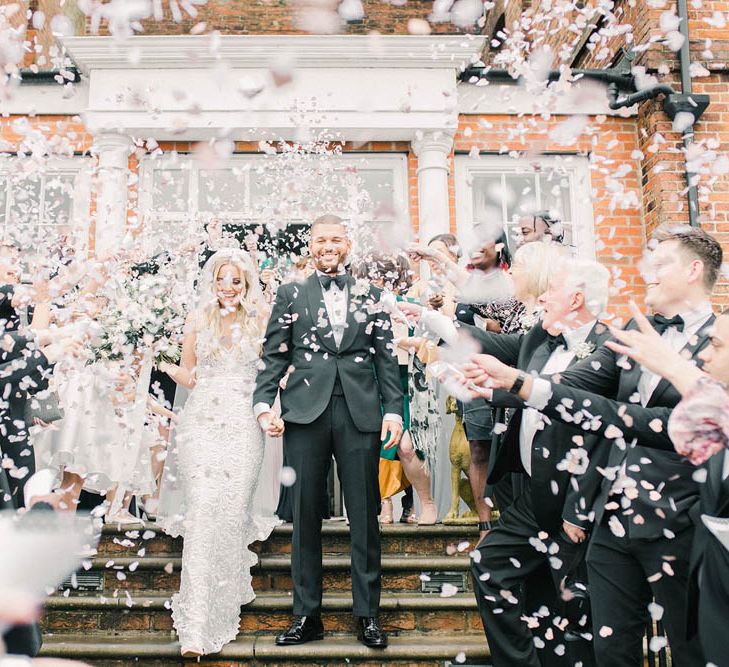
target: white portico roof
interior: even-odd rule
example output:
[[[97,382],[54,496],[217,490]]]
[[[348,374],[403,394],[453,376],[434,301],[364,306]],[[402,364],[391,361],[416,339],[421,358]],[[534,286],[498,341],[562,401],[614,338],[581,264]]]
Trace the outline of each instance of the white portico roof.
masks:
[[[453,131],[457,126],[457,74],[463,67],[478,61],[486,38],[481,36],[461,35],[442,36],[262,35],[207,35],[203,36],[139,36],[120,41],[112,37],[69,37],[62,40],[70,57],[89,80],[88,108],[83,115],[92,132],[121,131],[134,136],[151,136],[159,139],[196,140],[223,135],[239,140],[300,137],[301,127],[330,132],[332,137],[348,140],[411,140],[428,131]],[[292,77],[290,82],[277,86],[271,71],[289,61]]]
[[[278,57],[290,54],[299,68],[378,68],[439,69],[454,70],[478,61],[485,42],[485,37],[472,35],[418,36],[404,35],[240,35],[160,36],[150,35],[133,37],[124,41],[105,36],[67,37],[61,40],[71,57],[82,72],[87,73],[95,69],[127,69],[133,61],[134,67],[144,69],[189,68],[196,69],[214,66],[222,61],[234,68],[266,68]]]

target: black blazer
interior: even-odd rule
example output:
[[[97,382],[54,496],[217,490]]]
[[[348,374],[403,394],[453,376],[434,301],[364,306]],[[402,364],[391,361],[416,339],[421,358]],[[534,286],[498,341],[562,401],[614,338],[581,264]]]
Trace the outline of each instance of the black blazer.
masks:
[[[601,521],[614,477],[625,463],[630,474],[641,482],[636,485],[638,496],[631,501],[632,517],[641,516],[642,522],[628,521],[628,537],[650,539],[662,537],[665,529],[677,532],[692,525],[692,512],[696,512],[699,492],[697,484],[693,477],[694,467],[672,448],[659,449],[651,448],[649,441],[642,445],[640,436],[635,440],[610,448],[605,477],[595,505],[595,521]],[[640,365],[615,353],[603,345],[590,356],[560,375],[561,384],[578,388],[628,404],[639,404],[638,385],[641,374]],[[646,407],[674,408],[680,399],[680,393],[663,377],[652,395]],[[708,344],[708,333],[715,319],[713,314],[684,349],[693,359]],[[626,328],[637,328],[632,320]],[[602,404],[599,409],[607,409]]]
[[[607,451],[593,446],[599,436],[589,435],[578,438],[571,427],[547,420],[543,429],[537,431],[533,440],[531,454],[531,491],[535,516],[541,528],[553,534],[561,530],[563,519],[588,530],[591,522],[590,510],[599,489],[601,480],[599,470],[606,460]],[[547,345],[547,334],[541,326],[536,326],[525,334],[495,334],[472,330],[485,352],[493,355],[503,362],[529,372],[539,372],[550,357],[550,351]],[[488,477],[489,483],[494,484],[510,472],[524,472],[521,462],[519,440],[522,410],[517,409],[509,421],[506,432],[497,440],[497,448]],[[589,457],[589,463],[583,472],[575,474],[559,466],[570,450],[579,446],[595,450],[597,454]],[[495,391],[492,404],[501,407],[523,407],[524,403],[507,392]],[[598,347],[607,336],[607,327],[598,323],[593,327],[586,340]]]
[[[347,405],[355,425],[362,432],[380,432],[383,412],[403,415],[403,396],[397,359],[394,353],[392,329],[389,316],[376,308],[381,291],[370,284],[365,295],[352,294],[356,281],[348,275],[349,299],[347,322],[341,345],[337,348],[329,321],[318,276],[314,274],[301,284],[291,283],[282,285],[278,288],[263,347],[263,369],[259,372],[253,397],[254,404],[262,402],[273,406],[282,377],[289,371],[285,389],[281,390],[282,417],[286,421],[301,424],[311,423],[323,413],[329,403],[337,375],[340,379]]]
[[[551,398],[542,412],[555,420],[562,420],[581,430],[597,433],[610,441],[612,447],[624,448],[638,439],[643,447],[675,453],[675,447],[669,437],[667,428],[672,408],[656,407],[645,408],[639,405],[618,402],[581,390],[553,382]],[[706,580],[703,585],[725,586],[729,576],[729,553],[699,518],[701,514],[717,517],[729,518],[729,479],[722,479],[725,452],[721,451],[704,464],[705,480],[698,482],[699,499],[692,512],[696,527],[690,561],[688,630],[691,637],[698,631],[699,574],[702,570]],[[693,478],[700,480],[704,477],[688,462]],[[725,614],[722,608],[716,614]]]

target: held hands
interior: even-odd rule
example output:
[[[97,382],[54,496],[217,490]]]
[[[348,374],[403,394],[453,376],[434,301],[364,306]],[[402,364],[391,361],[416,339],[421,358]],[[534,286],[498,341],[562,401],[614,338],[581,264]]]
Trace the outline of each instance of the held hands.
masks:
[[[380,439],[386,444],[382,446],[386,449],[392,449],[398,445],[402,436],[403,430],[402,424],[400,422],[391,420],[383,420]]]
[[[279,437],[283,435],[285,428],[283,420],[272,412],[265,412],[258,416],[258,422],[261,429],[267,434],[272,437]]]

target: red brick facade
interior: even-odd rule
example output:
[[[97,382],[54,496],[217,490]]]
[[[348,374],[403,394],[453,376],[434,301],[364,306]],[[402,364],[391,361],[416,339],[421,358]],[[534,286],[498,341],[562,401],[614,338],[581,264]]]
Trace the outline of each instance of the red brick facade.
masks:
[[[651,231],[662,221],[688,221],[684,151],[680,133],[674,131],[660,100],[642,103],[635,117],[589,117],[590,133],[583,133],[573,150],[590,158],[596,233],[602,243],[598,245],[598,256],[625,285],[616,301],[622,305],[630,297],[640,298],[641,286],[637,265]],[[640,46],[635,65],[646,68],[647,73],[680,89],[677,54],[655,40],[646,50],[641,47],[660,36],[661,14],[673,8],[674,2],[656,10],[633,0],[616,0],[611,17],[596,18],[589,10],[593,3],[564,14],[542,11],[540,2],[498,0],[484,20],[484,30],[494,31],[503,23],[503,34],[514,36],[518,30],[533,48],[547,44],[554,53],[553,67],[598,68],[610,66],[622,46],[631,43]],[[690,7],[691,60],[700,76],[693,76],[693,92],[710,94],[711,105],[698,124],[691,156],[700,174],[700,218],[703,228],[717,235],[729,250],[729,164],[723,156],[729,140],[729,22],[718,28],[717,11],[726,19],[729,2],[703,0],[700,8]],[[184,34],[203,22],[205,32],[213,30],[235,34],[273,34],[302,32],[297,13],[307,0],[212,0],[198,8],[198,15],[175,23],[165,2],[165,19],[141,22],[146,34]],[[501,115],[487,117],[493,128],[486,132],[479,123],[481,116],[461,116],[454,151],[468,153],[474,146],[482,153],[496,153],[505,143],[511,151],[566,152],[549,138],[549,131],[565,117]],[[364,0],[365,19],[340,26],[343,31],[354,34],[376,32],[405,35],[412,19],[427,19],[434,5],[431,0],[388,1]],[[417,159],[408,144],[368,144],[369,151],[407,153],[409,157],[409,203],[414,227],[418,220]],[[87,151],[92,140],[78,119],[36,118],[32,122],[51,135],[54,121],[62,121],[76,151]],[[611,210],[607,180],[620,169],[622,190],[636,193],[639,207]],[[717,305],[729,306],[729,285],[724,277],[716,293]],[[10,131],[11,118],[0,119],[1,138],[13,143],[19,140]],[[450,174],[450,227],[455,228],[455,182]],[[31,4],[50,15],[60,0],[40,0]],[[453,33],[461,30],[448,22],[430,24],[434,32]],[[524,124],[526,143],[508,137],[508,129]],[[79,25],[79,14],[68,0],[63,9]],[[38,31],[38,41],[48,44],[48,27]],[[484,56],[488,61],[509,48],[508,44]],[[256,150],[256,146],[237,145],[237,150]],[[180,151],[190,148],[186,144],[174,146]],[[616,24],[627,28],[616,32]],[[553,8],[565,4],[555,1]]]

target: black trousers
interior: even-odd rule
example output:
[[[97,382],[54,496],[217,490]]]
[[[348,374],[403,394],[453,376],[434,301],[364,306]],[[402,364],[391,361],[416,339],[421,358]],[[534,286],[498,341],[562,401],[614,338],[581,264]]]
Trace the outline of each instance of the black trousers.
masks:
[[[727,619],[729,619],[729,555],[723,547],[716,543],[709,545],[704,554],[699,577],[698,620],[698,633],[707,663],[712,663],[720,667],[729,664],[729,641],[727,641]]]
[[[634,539],[616,536],[611,530],[606,516],[597,528],[588,548],[587,560],[594,635],[595,652],[598,665],[605,667],[633,667],[643,664],[643,637],[649,617],[648,607],[653,597],[663,610],[662,620],[671,648],[673,667],[703,667],[705,663],[698,639],[686,640],[687,617],[689,558],[694,529],[689,528],[680,532],[671,539]],[[625,517],[619,516],[618,521],[625,522]]]
[[[489,644],[494,667],[537,667],[549,665],[573,665],[580,663],[585,667],[595,664],[591,646],[587,641],[565,642],[563,631],[556,625],[553,610],[561,580],[579,558],[583,546],[574,544],[563,534],[544,538],[544,531],[537,525],[532,506],[532,496],[527,482],[523,491],[502,514],[499,522],[477,547],[478,556],[472,559],[471,569],[479,610]],[[544,607],[525,622],[523,616],[533,610],[534,600],[542,598]],[[552,579],[536,581],[531,578],[536,573],[543,572],[546,564]],[[540,590],[529,592],[530,585]]]
[[[13,463],[8,471],[7,478],[9,489],[13,504],[17,508],[24,508],[24,490],[26,482],[36,471],[34,450],[25,431],[19,435],[15,430],[0,440],[0,449],[3,458],[12,459]]]
[[[319,418],[307,425],[285,423],[284,448],[286,460],[297,474],[292,490],[293,518],[292,557],[292,575],[294,586],[294,615],[316,615],[320,613],[322,594],[322,558],[321,519],[326,509],[322,506],[332,454],[336,461],[350,524],[351,544],[351,570],[354,616],[377,616],[379,608],[381,587],[380,538],[378,518],[380,500],[378,479],[380,442],[379,433],[365,433],[356,429],[343,395],[333,395],[328,406]]]

